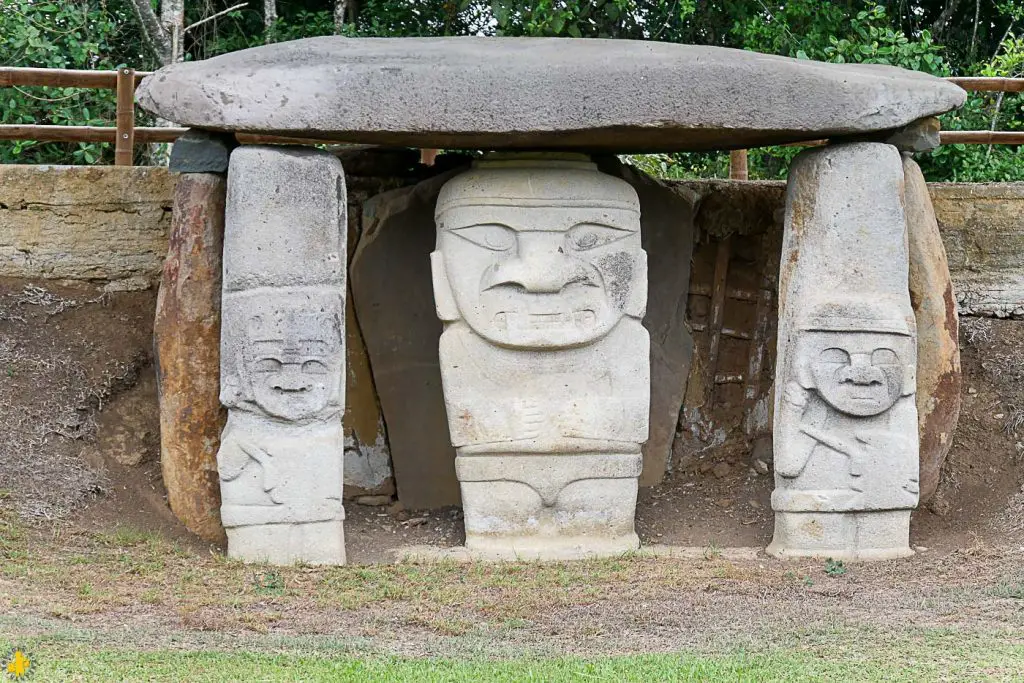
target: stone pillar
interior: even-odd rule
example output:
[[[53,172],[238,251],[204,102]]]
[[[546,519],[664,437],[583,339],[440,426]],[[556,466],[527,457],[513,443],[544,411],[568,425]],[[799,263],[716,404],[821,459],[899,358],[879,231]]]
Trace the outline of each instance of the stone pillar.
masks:
[[[346,258],[346,189],[340,161],[328,153],[305,149],[247,146],[232,152],[228,177],[223,286],[223,326],[221,342],[221,402],[230,410],[218,457],[223,502],[221,511],[231,557],[282,564],[300,561],[316,564],[345,563],[342,496],[343,477],[344,333]]]
[[[169,247],[162,274],[154,326],[154,343],[157,359],[161,432],[161,470],[171,509],[188,529],[209,542],[224,542],[225,535],[220,518],[220,498],[216,454],[225,415],[219,401],[219,379],[221,287],[221,256],[223,239],[228,146],[222,139],[199,132],[189,132],[175,145],[170,170],[179,174],[175,186]]]
[[[926,183],[920,168],[909,156],[904,156],[906,207],[910,261],[909,288],[916,319],[918,337],[917,398],[920,444],[920,494],[922,504],[927,504],[939,485],[941,470],[951,446],[961,407],[962,376],[958,336],[958,312],[946,254]]]
[[[647,297],[647,263],[640,239],[640,209],[636,191],[626,182],[601,173],[582,155],[493,155],[444,185],[436,205],[437,249],[431,256],[436,309],[444,324],[439,353],[447,414],[463,501],[467,548],[486,557],[566,558],[621,553],[638,547],[634,518],[642,443],[647,439],[650,391],[649,336],[641,324]]]
[[[804,556],[856,560],[882,559],[909,555],[909,519],[918,502],[918,437],[915,401],[916,328],[908,290],[908,255],[902,159],[894,146],[878,143],[851,143],[805,151],[793,162],[789,177],[781,274],[774,432],[776,487],[771,500],[776,514],[774,538],[767,552],[779,556]]]

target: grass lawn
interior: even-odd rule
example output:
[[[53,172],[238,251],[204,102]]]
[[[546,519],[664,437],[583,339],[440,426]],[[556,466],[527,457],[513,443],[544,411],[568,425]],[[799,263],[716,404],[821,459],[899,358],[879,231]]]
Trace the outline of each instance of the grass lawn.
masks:
[[[263,652],[107,649],[86,647],[57,638],[33,638],[22,644],[32,660],[32,680],[77,681],[312,681],[409,682],[488,681],[791,681],[935,681],[1020,680],[1024,673],[1024,643],[1009,634],[977,635],[945,630],[932,630],[893,640],[881,647],[876,634],[866,633],[863,641],[848,632],[839,637],[809,636],[805,643],[757,652],[658,654],[600,658],[511,659],[470,658],[463,660],[421,658],[359,657],[322,647],[291,649],[260,648]],[[0,638],[4,653],[10,650],[11,643]]]

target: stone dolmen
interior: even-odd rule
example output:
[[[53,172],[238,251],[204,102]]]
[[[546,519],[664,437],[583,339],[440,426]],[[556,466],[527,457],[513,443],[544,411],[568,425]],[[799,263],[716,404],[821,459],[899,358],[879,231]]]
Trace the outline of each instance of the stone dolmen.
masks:
[[[648,280],[648,257],[640,239],[645,206],[633,185],[599,169],[599,154],[729,149],[824,139],[830,144],[801,153],[790,170],[781,271],[774,421],[776,527],[769,554],[879,560],[909,554],[909,514],[918,502],[917,335],[909,290],[908,223],[927,213],[929,200],[908,153],[934,145],[935,116],[963,104],[964,91],[939,79],[890,67],[824,64],[727,49],[629,41],[481,38],[439,39],[351,39],[327,37],[271,45],[163,68],[143,81],[137,98],[152,113],[210,134],[244,132],[404,147],[480,150],[484,155],[444,180],[432,205],[437,247],[429,257],[436,314],[443,324],[438,357],[470,552],[484,558],[566,558],[617,554],[640,546],[633,523],[644,444],[664,412],[651,390],[654,342],[645,326],[648,300],[664,283]],[[221,400],[230,412],[216,460],[229,554],[248,561],[344,563],[342,492],[346,251],[346,186],[340,162],[331,153],[304,148],[243,145],[206,169],[227,174],[221,341]]]

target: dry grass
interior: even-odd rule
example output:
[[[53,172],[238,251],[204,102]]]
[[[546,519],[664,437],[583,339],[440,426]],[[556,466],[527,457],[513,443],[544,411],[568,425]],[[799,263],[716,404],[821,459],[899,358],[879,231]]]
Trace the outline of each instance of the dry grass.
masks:
[[[1022,554],[981,544],[951,554],[877,565],[849,565],[845,574],[830,576],[826,562],[730,561],[719,558],[684,560],[633,556],[571,563],[462,564],[448,562],[336,567],[242,565],[217,553],[201,554],[154,535],[123,528],[93,534],[67,526],[22,526],[11,514],[0,518],[0,631],[6,614],[21,624],[50,624],[41,628],[22,627],[20,634],[31,637],[68,624],[95,634],[108,646],[174,647],[175,643],[223,637],[327,637],[353,639],[370,651],[417,656],[478,652],[491,656],[622,653],[747,646],[801,637],[802,631],[867,626],[884,630],[947,627],[969,631],[1024,627],[1017,590],[1024,580],[1006,569],[1020,564]]]

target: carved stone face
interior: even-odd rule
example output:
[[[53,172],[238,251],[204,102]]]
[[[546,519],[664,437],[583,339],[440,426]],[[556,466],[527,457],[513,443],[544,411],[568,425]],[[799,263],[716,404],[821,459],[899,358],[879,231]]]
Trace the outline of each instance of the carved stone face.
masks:
[[[458,189],[458,199],[445,206],[438,202],[438,247],[457,312],[475,332],[496,345],[518,348],[551,348],[579,346],[603,337],[619,322],[624,314],[643,315],[632,302],[639,287],[646,286],[646,259],[641,247],[638,203],[633,189],[623,181],[589,170],[565,169],[480,169]],[[606,186],[612,186],[614,195],[609,202],[592,199]],[[532,196],[526,188],[534,183],[544,189]]]
[[[904,360],[907,356],[910,337],[889,333],[808,331],[798,360],[807,369],[820,396],[836,410],[854,416],[870,416],[877,415],[891,408],[905,391],[906,372]]]
[[[252,399],[268,414],[288,420],[297,420],[313,416],[337,398],[339,378],[342,371],[339,351],[340,337],[336,322],[330,314],[315,314],[292,311],[279,311],[272,315],[251,317],[248,326],[248,342],[244,359],[244,368],[252,390]]]

